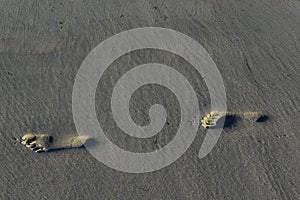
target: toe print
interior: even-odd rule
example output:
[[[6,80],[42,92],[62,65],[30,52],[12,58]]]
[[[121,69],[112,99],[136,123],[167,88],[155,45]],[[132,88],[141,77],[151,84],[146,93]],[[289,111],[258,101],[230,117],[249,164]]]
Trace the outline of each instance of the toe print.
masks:
[[[221,118],[226,116],[226,113],[224,112],[212,112],[208,114],[201,120],[202,127],[203,126],[205,128],[209,128],[218,127],[216,126],[220,123],[218,123]]]
[[[22,139],[21,144],[25,145],[25,146],[33,151],[38,152],[48,151],[49,149],[49,145],[50,147],[53,140],[51,140],[52,136],[51,135],[43,134],[36,134],[28,133],[30,134],[26,134],[20,139]]]

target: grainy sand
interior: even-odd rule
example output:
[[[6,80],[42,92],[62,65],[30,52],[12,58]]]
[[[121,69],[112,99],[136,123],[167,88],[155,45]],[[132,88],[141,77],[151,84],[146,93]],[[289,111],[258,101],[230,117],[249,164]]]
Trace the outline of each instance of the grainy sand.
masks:
[[[0,199],[117,199],[300,199],[300,125],[299,121],[300,101],[300,4],[299,0],[249,1],[182,1],[178,0],[148,1],[70,1],[66,2],[40,1],[16,1],[9,0],[0,2],[0,126],[1,166]],[[77,71],[86,55],[98,44],[105,39],[121,31],[144,26],[156,26],[174,29],[188,35],[199,42],[211,55],[223,77],[226,89],[228,109],[232,111],[259,111],[269,115],[269,120],[264,123],[239,123],[235,127],[225,129],[216,146],[208,156],[199,160],[197,155],[206,131],[200,128],[193,144],[183,156],[171,165],[161,170],[145,174],[128,174],[111,169],[96,160],[84,149],[73,149],[48,153],[37,154],[14,142],[13,138],[28,132],[37,132],[50,133],[58,137],[77,134],[72,116],[72,88]],[[96,96],[98,117],[110,139],[124,149],[139,151],[151,151],[157,148],[157,143],[162,146],[170,141],[174,135],[179,117],[177,100],[169,100],[174,97],[162,88],[155,86],[144,87],[132,99],[132,114],[137,122],[142,124],[147,122],[147,111],[143,108],[156,101],[167,107],[170,125],[154,138],[145,140],[133,140],[114,127],[109,111],[109,99],[113,85],[120,75],[130,68],[143,62],[154,61],[167,64],[177,69],[188,78],[198,95],[200,110],[203,115],[210,111],[210,101],[208,91],[204,82],[200,75],[196,75],[189,64],[177,57],[168,53],[149,50],[141,50],[122,57],[111,66],[106,75],[99,83]]]

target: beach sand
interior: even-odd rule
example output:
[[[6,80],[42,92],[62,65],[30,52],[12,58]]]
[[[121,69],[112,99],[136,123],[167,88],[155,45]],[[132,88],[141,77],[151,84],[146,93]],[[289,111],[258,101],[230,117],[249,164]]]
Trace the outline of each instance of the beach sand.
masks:
[[[300,125],[299,121],[300,99],[300,2],[295,0],[285,1],[233,1],[181,1],[177,0],[149,1],[70,1],[62,2],[46,1],[2,1],[0,9],[0,122],[1,170],[0,199],[205,199],[300,199]],[[35,132],[52,134],[56,137],[76,136],[76,130],[72,115],[72,91],[77,71],[85,57],[94,47],[107,38],[122,31],[145,26],[152,26],[168,28],[184,33],[200,43],[210,54],[222,75],[226,89],[228,110],[237,112],[256,111],[266,114],[269,119],[263,123],[241,122],[224,130],[214,149],[203,159],[198,158],[198,153],[207,130],[199,127],[196,138],[186,153],[169,166],[154,172],[142,174],[130,174],[112,169],[97,160],[84,148],[56,151],[49,153],[34,153],[12,139],[28,132]],[[139,124],[146,124],[148,119],[146,107],[153,102],[157,102],[165,106],[168,113],[169,127],[164,128],[156,137],[143,140],[130,138],[116,128],[109,112],[110,98],[113,85],[123,72],[143,62],[153,61],[168,64],[181,72],[189,81],[196,91],[202,117],[210,111],[210,100],[207,88],[201,75],[194,73],[193,69],[184,59],[169,53],[146,49],[133,52],[123,56],[111,65],[106,75],[99,82],[96,95],[96,107],[98,118],[110,140],[125,149],[133,151],[154,151],[159,143],[162,146],[168,143],[174,136],[180,115],[175,97],[165,88],[155,85],[141,88],[132,99],[131,115]]]

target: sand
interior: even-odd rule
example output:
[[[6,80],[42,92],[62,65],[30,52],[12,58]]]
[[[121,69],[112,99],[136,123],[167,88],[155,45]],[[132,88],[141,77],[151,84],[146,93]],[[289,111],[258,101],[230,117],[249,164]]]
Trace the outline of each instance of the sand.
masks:
[[[0,199],[205,199],[300,199],[300,151],[299,120],[300,98],[299,88],[300,82],[300,2],[296,0],[280,1],[237,1],[182,1],[176,0],[150,1],[68,1],[64,2],[42,1],[9,1],[1,1],[0,12],[0,136],[1,153],[0,188]],[[197,41],[209,52],[223,77],[226,90],[228,110],[236,112],[244,112],[255,111],[267,114],[269,119],[263,123],[242,122],[225,129],[213,151],[203,159],[199,159],[197,155],[206,132],[204,128],[199,128],[196,139],[186,153],[171,165],[160,170],[144,174],[130,174],[111,169],[97,160],[85,149],[72,149],[38,154],[15,142],[13,138],[28,132],[50,133],[57,137],[75,136],[76,131],[72,116],[72,89],[77,71],[85,57],[95,46],[108,37],[125,30],[146,26],[155,26],[173,29],[188,35]],[[139,124],[147,123],[147,112],[144,108],[157,101],[167,108],[170,125],[154,138],[141,141],[129,138],[114,126],[113,120],[109,118],[109,100],[114,83],[126,70],[142,62],[154,61],[168,64],[181,72],[195,88],[198,97],[201,114],[205,116],[210,110],[210,101],[208,91],[202,77],[196,74],[184,60],[168,53],[149,50],[141,50],[124,56],[110,66],[106,76],[99,82],[96,97],[96,106],[99,122],[104,125],[107,135],[113,142],[126,149],[134,151],[151,151],[157,148],[157,143],[162,146],[168,143],[174,136],[180,115],[177,102],[169,91],[159,86],[143,87],[132,99],[131,115]]]

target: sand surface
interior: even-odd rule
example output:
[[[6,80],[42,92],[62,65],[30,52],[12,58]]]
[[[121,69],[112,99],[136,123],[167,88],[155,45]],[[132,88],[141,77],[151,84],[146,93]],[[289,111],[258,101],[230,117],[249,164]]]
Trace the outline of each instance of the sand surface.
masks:
[[[300,199],[300,114],[300,2],[296,0],[278,1],[257,0],[249,1],[242,0],[216,1],[204,0],[182,1],[178,0],[148,1],[115,0],[89,1],[14,1],[9,0],[0,2],[0,145],[1,149],[0,192],[0,199],[200,199]],[[207,130],[199,128],[197,137],[187,152],[171,165],[158,171],[144,174],[130,174],[111,169],[97,160],[84,149],[74,149],[37,154],[16,143],[12,138],[27,132],[51,133],[57,137],[75,135],[76,131],[72,116],[72,89],[77,71],[83,60],[92,49],[103,40],[122,31],[143,26],[155,26],[173,29],[188,35],[200,43],[211,55],[223,77],[226,89],[228,110],[235,111],[260,111],[268,115],[269,119],[263,123],[240,123],[233,127],[225,129],[213,151],[205,158],[199,159],[197,155]],[[145,140],[132,140],[115,127],[109,113],[109,99],[114,83],[125,70],[142,62],[153,61],[169,64],[186,76],[197,92],[201,114],[203,115],[210,111],[210,100],[208,91],[202,77],[194,73],[189,64],[182,59],[168,53],[151,50],[140,50],[124,56],[111,65],[107,73],[99,83],[96,96],[96,107],[99,121],[104,124],[108,137],[122,148],[134,151],[153,151],[159,143],[162,147],[173,138],[179,117],[177,100],[167,90],[158,86],[143,87],[132,99],[131,113],[136,122],[143,124],[147,123],[147,105],[156,101],[165,106],[169,113],[169,128],[165,129],[154,138]]]

